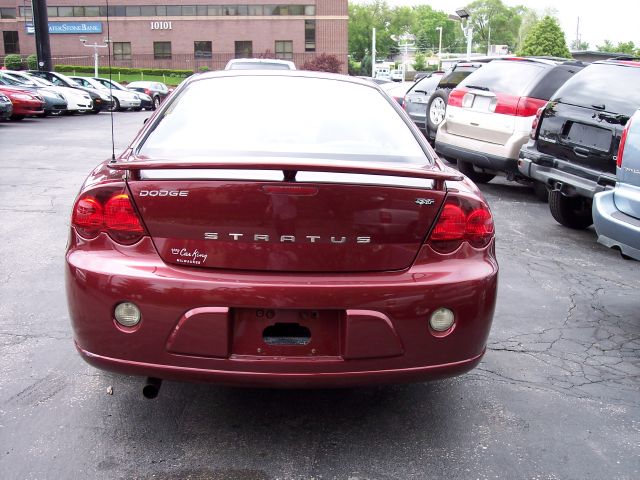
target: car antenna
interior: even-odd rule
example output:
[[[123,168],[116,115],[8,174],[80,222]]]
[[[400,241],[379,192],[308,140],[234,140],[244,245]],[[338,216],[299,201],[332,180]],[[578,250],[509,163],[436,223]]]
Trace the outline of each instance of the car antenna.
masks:
[[[116,163],[115,150],[114,123],[113,119],[114,101],[112,91],[113,87],[112,83],[112,73],[111,50],[110,22],[109,13],[109,1],[105,0],[106,6],[107,33],[107,37],[109,77],[109,88],[110,100],[112,104],[110,111],[111,135],[112,150],[111,163]]]

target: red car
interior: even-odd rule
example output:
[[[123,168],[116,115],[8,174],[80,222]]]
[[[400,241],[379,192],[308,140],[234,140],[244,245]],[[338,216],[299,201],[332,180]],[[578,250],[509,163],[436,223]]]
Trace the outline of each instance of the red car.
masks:
[[[11,101],[13,105],[13,112],[10,118],[14,120],[21,120],[27,116],[33,116],[45,113],[44,112],[45,101],[40,95],[28,90],[22,89],[18,87],[14,87],[2,85],[0,88],[0,92],[7,96]]]
[[[270,387],[337,387],[434,379],[460,374],[476,366],[484,353],[495,306],[498,268],[495,256],[493,219],[489,207],[474,184],[440,161],[399,105],[372,83],[338,75],[268,70],[212,72],[188,78],[144,126],[132,143],[118,158],[98,165],[83,185],[73,207],[70,240],[66,256],[66,289],[77,349],[85,360],[97,367],[126,374],[150,377],[143,391],[148,398],[157,395],[161,379]]]

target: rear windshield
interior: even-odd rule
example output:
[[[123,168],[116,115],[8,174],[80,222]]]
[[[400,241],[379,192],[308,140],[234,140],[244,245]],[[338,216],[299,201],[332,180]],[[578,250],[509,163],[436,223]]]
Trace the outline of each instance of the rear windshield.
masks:
[[[156,158],[181,160],[187,157],[206,160],[216,155],[233,156],[279,156],[425,164],[430,162],[411,130],[392,105],[391,101],[375,87],[335,80],[301,77],[271,76],[261,75],[213,78],[195,81],[182,90],[173,100],[138,151],[142,155]]]
[[[433,76],[426,78],[422,79],[411,88],[410,93],[417,92],[417,91],[422,92],[428,93],[432,91],[438,83],[442,76],[438,74],[434,74]]]
[[[553,100],[563,103],[591,108],[597,104],[599,110],[631,116],[640,105],[640,68],[636,67],[606,64],[591,64],[576,74],[560,88],[554,96]]]
[[[529,91],[536,82],[538,78],[549,66],[531,62],[530,61],[494,61],[479,69],[459,84],[459,87],[469,86],[478,87],[496,93],[500,93],[520,97],[529,95]]]
[[[290,70],[290,66],[286,64],[261,62],[251,62],[241,63],[237,62],[239,63],[234,63],[229,66],[229,70]]]
[[[452,71],[447,74],[443,76],[438,84],[438,88],[448,88],[453,89],[468,76],[472,73],[476,71],[481,66],[477,65],[470,65],[466,66],[456,66]]]

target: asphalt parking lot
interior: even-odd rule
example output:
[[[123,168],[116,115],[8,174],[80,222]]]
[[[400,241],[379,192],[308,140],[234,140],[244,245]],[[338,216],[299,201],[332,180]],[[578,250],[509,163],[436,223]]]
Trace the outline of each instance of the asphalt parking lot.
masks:
[[[89,169],[110,155],[109,114],[89,115],[0,123],[2,233],[0,251],[0,479],[219,479],[242,480],[301,479],[640,479],[640,265],[596,243],[594,230],[571,231],[557,224],[528,188],[498,179],[482,187],[495,215],[500,278],[498,304],[486,356],[478,368],[461,377],[432,383],[345,390],[257,390],[165,382],[157,400],[145,400],[141,394],[142,380],[101,372],[84,363],[74,349],[64,293],[63,262],[71,205]],[[125,147],[149,113],[114,113],[117,151]]]

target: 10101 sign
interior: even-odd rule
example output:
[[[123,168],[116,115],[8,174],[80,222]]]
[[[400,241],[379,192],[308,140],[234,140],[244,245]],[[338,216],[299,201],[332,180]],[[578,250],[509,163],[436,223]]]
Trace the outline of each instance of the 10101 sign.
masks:
[[[170,21],[152,21],[151,23],[150,21],[151,30],[172,30],[172,22]]]

